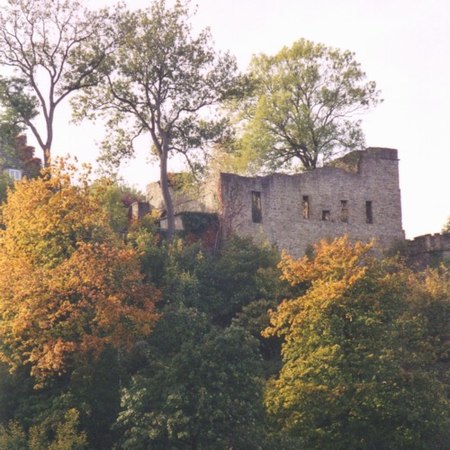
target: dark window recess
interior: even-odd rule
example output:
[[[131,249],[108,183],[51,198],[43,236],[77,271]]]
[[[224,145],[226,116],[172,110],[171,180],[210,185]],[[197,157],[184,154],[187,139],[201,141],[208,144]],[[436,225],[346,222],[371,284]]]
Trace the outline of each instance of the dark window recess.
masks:
[[[261,197],[261,193],[257,191],[252,191],[252,219],[254,223],[261,223],[262,221],[262,216]]]
[[[325,221],[330,221],[331,219],[331,215],[330,210],[322,210],[322,220]]]
[[[373,222],[373,216],[372,201],[366,201],[366,223],[372,224]]]
[[[341,200],[341,221],[347,223],[348,223],[348,218],[349,214],[348,207],[348,201],[346,200]]]
[[[305,219],[309,219],[310,217],[310,209],[309,196],[304,195],[302,201],[302,210],[303,218]]]

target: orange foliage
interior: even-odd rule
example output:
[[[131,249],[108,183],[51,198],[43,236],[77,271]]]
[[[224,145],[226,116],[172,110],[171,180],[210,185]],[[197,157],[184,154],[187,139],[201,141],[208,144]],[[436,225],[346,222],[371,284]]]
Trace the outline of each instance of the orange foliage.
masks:
[[[282,279],[287,280],[293,287],[302,283],[307,283],[309,287],[305,295],[295,300],[285,300],[276,311],[271,312],[270,317],[271,326],[264,331],[264,336],[277,335],[282,336],[286,334],[288,329],[293,326],[300,325],[310,315],[310,309],[325,309],[339,300],[343,293],[366,275],[367,267],[364,261],[374,244],[357,242],[353,246],[346,235],[331,242],[323,240],[314,246],[314,258],[305,257],[295,260],[284,252],[279,267],[282,271]]]
[[[68,370],[74,358],[87,354],[98,355],[109,345],[119,348],[129,348],[138,338],[149,334],[157,317],[154,306],[159,294],[156,289],[143,283],[137,254],[114,237],[100,208],[83,185],[73,185],[68,175],[54,174],[51,178],[26,181],[18,184],[15,192],[9,195],[8,202],[2,210],[6,229],[0,232],[0,357],[13,368],[23,364],[29,364],[33,375],[39,380]]]
[[[351,246],[347,236],[343,236],[330,242],[323,240],[318,243],[314,246],[314,256],[311,260],[308,256],[296,260],[284,253],[279,266],[283,273],[283,278],[293,286],[306,281],[313,282],[324,279],[347,284],[355,282],[354,278],[360,278],[364,271],[364,267],[360,263],[362,258],[372,249],[373,243],[367,243],[357,242]]]

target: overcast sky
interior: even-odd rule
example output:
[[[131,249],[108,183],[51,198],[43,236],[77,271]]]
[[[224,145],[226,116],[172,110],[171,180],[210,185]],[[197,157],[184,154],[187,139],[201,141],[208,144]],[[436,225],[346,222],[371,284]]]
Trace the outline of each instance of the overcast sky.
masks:
[[[368,79],[376,81],[385,101],[373,111],[362,117],[368,146],[384,146],[398,149],[400,161],[400,179],[403,209],[403,225],[408,238],[427,233],[439,232],[450,213],[450,145],[449,141],[450,73],[450,0],[197,0],[198,11],[192,22],[197,30],[210,26],[217,50],[228,50],[235,55],[242,70],[246,69],[252,55],[259,53],[272,54],[302,38],[353,51],[367,74]],[[59,153],[76,153],[83,159],[95,159],[97,148],[94,141],[101,139],[101,131],[88,123],[75,127],[67,127],[66,123],[70,118],[67,110],[59,115],[54,148]],[[141,187],[158,176],[156,164],[146,164],[146,152],[143,148],[137,161],[128,164],[123,173],[126,180]],[[126,0],[130,8],[145,7],[150,2],[142,0]],[[114,5],[115,1],[104,0],[90,0],[90,6]]]

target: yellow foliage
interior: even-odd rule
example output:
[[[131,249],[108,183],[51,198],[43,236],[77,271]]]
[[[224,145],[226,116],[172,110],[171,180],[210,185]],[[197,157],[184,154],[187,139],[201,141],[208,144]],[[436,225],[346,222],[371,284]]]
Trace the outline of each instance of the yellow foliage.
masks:
[[[448,363],[449,348],[448,327],[450,280],[448,269],[444,268],[417,273],[403,266],[399,261],[390,259],[381,260],[370,256],[371,244],[351,243],[344,236],[330,243],[323,241],[316,245],[314,256],[295,260],[285,254],[280,264],[283,278],[303,291],[297,298],[283,301],[270,315],[270,324],[263,335],[283,337],[282,350],[283,365],[277,377],[270,380],[266,387],[265,402],[268,412],[278,420],[284,432],[298,439],[298,447],[316,449],[353,448],[384,448],[393,442],[392,448],[412,448],[412,443],[430,442],[445,429],[448,406],[443,390],[449,378],[442,370]],[[400,435],[396,423],[406,424],[405,433]],[[415,417],[411,420],[410,411],[414,411]]]
[[[109,227],[101,208],[90,194],[85,183],[75,185],[68,174],[54,171],[52,176],[19,183],[14,193],[10,193],[3,210],[5,228],[0,234],[0,358],[14,368],[23,364],[29,364],[33,375],[40,381],[51,375],[66,372],[74,358],[87,354],[98,355],[109,345],[119,348],[129,348],[137,337],[149,334],[157,317],[153,307],[160,294],[154,288],[143,283],[136,252],[119,241]]]
[[[108,239],[108,228],[106,215],[96,199],[89,195],[89,189],[86,179],[82,179],[76,184],[71,181],[75,168],[67,167],[64,162],[60,162],[58,166],[54,167],[51,176],[49,171],[45,172],[41,178],[30,180],[25,180],[16,184],[15,190],[9,193],[6,204],[2,208],[2,220],[6,230],[0,237],[3,250],[7,253],[13,255],[17,253],[25,256],[35,264],[50,266],[57,264],[69,254],[75,250],[78,241],[103,241]]]
[[[336,281],[347,282],[352,284],[364,274],[364,268],[361,264],[361,261],[373,247],[372,243],[365,244],[361,242],[357,242],[353,245],[351,245],[347,236],[343,236],[331,242],[324,240],[321,241],[314,246],[314,257],[309,259],[308,255],[296,260],[284,253],[279,266],[283,273],[282,277],[293,285],[296,285],[303,282],[313,282],[317,280]]]
[[[282,271],[282,278],[294,286],[304,283],[309,284],[305,295],[295,300],[286,300],[278,307],[277,311],[269,313],[271,326],[263,332],[263,336],[277,335],[281,336],[286,334],[286,328],[298,325],[310,316],[310,309],[325,309],[338,300],[342,295],[346,291],[365,275],[367,268],[364,262],[373,246],[372,242],[365,244],[358,242],[352,245],[346,235],[331,242],[323,240],[314,246],[314,258],[305,257],[295,260],[284,252],[279,267]],[[292,337],[292,333],[288,336]]]

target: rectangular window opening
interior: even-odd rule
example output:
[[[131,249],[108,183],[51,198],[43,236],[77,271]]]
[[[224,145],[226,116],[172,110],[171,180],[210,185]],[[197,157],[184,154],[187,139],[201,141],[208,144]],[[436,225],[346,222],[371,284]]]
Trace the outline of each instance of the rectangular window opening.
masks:
[[[310,209],[309,196],[305,195],[304,194],[302,201],[302,210],[303,218],[305,219],[309,219],[310,217]]]
[[[366,201],[366,223],[371,224],[373,223],[373,216],[372,201]]]
[[[330,210],[322,210],[322,220],[325,221],[330,221],[331,219],[331,214]]]
[[[22,170],[18,169],[14,169],[8,168],[7,171],[8,175],[14,180],[16,181],[20,181],[22,177]]]
[[[341,200],[341,221],[345,223],[348,223],[348,201],[346,200]]]
[[[252,219],[254,223],[261,223],[262,221],[262,214],[261,197],[261,193],[257,191],[252,191]]]

